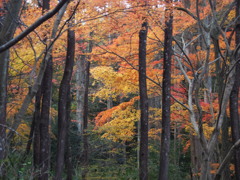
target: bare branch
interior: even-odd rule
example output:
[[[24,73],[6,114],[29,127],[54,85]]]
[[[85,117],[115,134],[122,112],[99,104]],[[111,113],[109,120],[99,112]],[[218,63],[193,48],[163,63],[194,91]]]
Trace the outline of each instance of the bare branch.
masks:
[[[240,138],[231,148],[228,153],[225,157],[220,166],[218,169],[218,170],[214,179],[215,180],[220,180],[222,171],[223,171],[225,167],[231,159],[234,153],[234,151],[240,147]]]
[[[44,22],[49,19],[57,13],[61,8],[64,4],[69,2],[69,0],[62,0],[55,8],[47,13],[43,16],[41,17],[34,23],[25,30],[20,34],[16,37],[4,44],[0,46],[0,53],[8,49],[14,45],[25,37],[30,33]]]
[[[198,19],[195,15],[185,8],[181,7],[175,7],[175,9],[182,11],[186,13],[192,17],[193,19],[198,20]]]

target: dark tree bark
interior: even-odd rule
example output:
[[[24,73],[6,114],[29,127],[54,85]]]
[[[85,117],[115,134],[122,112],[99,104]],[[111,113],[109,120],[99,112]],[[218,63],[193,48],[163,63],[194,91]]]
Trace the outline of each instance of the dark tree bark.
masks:
[[[74,31],[70,30],[68,30],[68,37],[67,54],[65,68],[63,78],[61,82],[59,92],[58,113],[58,133],[57,152],[56,169],[55,180],[60,180],[62,175],[64,163],[64,158],[66,141],[67,129],[67,101],[69,88],[72,75],[74,61],[75,43],[75,35]]]
[[[41,172],[37,175],[39,175],[39,179],[48,179],[48,173],[50,162],[50,138],[49,134],[50,114],[51,97],[52,81],[52,58],[50,58],[47,64],[47,66],[44,75],[41,87],[38,91],[37,96],[36,94],[35,110],[33,123],[34,125],[34,149],[33,153],[34,159],[34,166],[37,172]]]
[[[231,127],[232,137],[233,145],[240,137],[240,132],[239,127],[240,129],[239,120],[239,114],[238,110],[239,104],[238,105],[239,93],[239,87],[240,67],[240,59],[239,52],[237,52],[236,57],[236,61],[238,61],[237,65],[236,63],[235,74],[235,80],[232,91],[231,90],[230,101],[230,109]],[[237,178],[235,179],[240,180],[240,150],[238,149],[237,149],[234,154],[235,176]],[[236,46],[238,46],[240,42],[240,20],[237,20],[236,31],[236,37],[235,35],[236,41]],[[240,0],[236,0],[236,18],[239,18],[240,12]]]
[[[162,129],[161,142],[160,161],[159,180],[167,180],[168,178],[169,155],[170,143],[170,109],[171,103],[170,99],[171,93],[171,69],[172,47],[172,27],[173,29],[172,23],[173,19],[172,12],[171,0],[167,0],[167,6],[165,12],[165,29],[164,50],[164,55],[163,74],[162,95]]]
[[[50,55],[44,74],[41,86],[42,92],[42,98],[41,117],[39,126],[40,132],[40,158],[39,156],[40,164],[40,174],[39,179],[42,180],[48,179],[48,172],[50,164],[50,137],[49,133],[50,117],[51,97],[52,85],[52,75],[53,69],[52,60],[52,56]],[[49,10],[50,4],[50,0],[43,0],[43,5],[42,7],[43,13],[48,10]]]
[[[66,146],[66,159],[65,157],[66,164],[67,180],[72,180],[74,172],[74,169],[72,163],[71,151],[71,147],[69,139],[70,126],[71,120],[70,122],[71,116],[70,118],[71,108],[71,101],[70,88],[69,86],[68,92],[67,109],[67,128],[68,132],[67,130]]]
[[[34,156],[35,162],[34,160],[34,165],[36,169],[36,172],[40,172],[38,174],[38,178],[41,180],[48,179],[48,173],[50,161],[50,139],[49,135],[50,113],[51,100],[52,80],[52,58],[51,56],[47,62],[47,63],[42,82],[37,94],[36,98],[35,113],[33,122],[32,122],[34,126]],[[43,0],[42,12],[44,12],[49,9],[49,0]],[[45,42],[48,39],[44,39]],[[43,60],[46,61],[46,59]]]
[[[38,171],[38,169],[40,166],[40,134],[40,130],[39,125],[40,127],[41,108],[41,93],[42,95],[41,89],[39,89],[36,95],[35,100],[35,109],[33,123],[34,121],[34,136],[33,141],[34,139],[33,146],[33,162],[35,170]]]
[[[143,180],[147,180],[148,178],[148,99],[147,92],[146,71],[146,51],[147,41],[148,25],[147,21],[142,24],[142,28],[139,33],[139,80],[140,100],[140,109],[141,113],[140,122],[140,140],[139,165],[139,179]]]
[[[34,117],[31,125],[31,126],[29,135],[28,140],[25,151],[24,160],[26,156],[29,155],[31,148],[31,147],[33,140],[35,122]]]
[[[50,117],[51,98],[52,84],[52,71],[53,73],[52,64],[52,58],[50,58],[47,65],[42,84],[42,105],[41,112],[40,131],[40,178],[38,179],[48,179],[48,173],[50,162],[50,137],[49,133]]]
[[[88,153],[89,149],[87,129],[88,129],[88,91],[89,84],[90,68],[90,62],[86,62],[86,80],[84,96],[84,103],[83,120],[84,120],[83,123],[83,167],[84,169],[82,175],[82,179],[85,180],[87,175],[88,169],[88,161],[89,157]]]
[[[9,52],[8,50],[0,53],[0,158],[1,162],[6,157],[6,126],[6,115],[7,93],[7,82],[8,72],[9,56]],[[22,3],[22,1],[20,0],[9,0],[7,4],[3,3],[5,4],[7,8],[3,7],[3,14],[1,14],[3,18],[0,19],[0,45],[1,45],[12,39],[13,35],[17,26],[16,20],[18,17]],[[0,177],[4,176],[3,164],[1,163],[0,166]]]

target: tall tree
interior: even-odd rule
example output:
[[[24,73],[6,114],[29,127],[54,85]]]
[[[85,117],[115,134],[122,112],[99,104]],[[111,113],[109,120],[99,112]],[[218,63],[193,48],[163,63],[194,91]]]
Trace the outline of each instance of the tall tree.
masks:
[[[43,180],[48,179],[48,174],[50,163],[50,137],[49,133],[50,117],[51,97],[52,85],[52,75],[53,71],[52,58],[51,54],[49,59],[48,59],[46,68],[44,74],[41,86],[42,91],[41,116],[39,127],[40,131],[40,175],[39,179]],[[50,6],[50,0],[43,0],[43,5],[42,9],[44,13],[49,10]],[[45,41],[47,40],[46,38]]]
[[[89,86],[90,68],[90,62],[87,62],[86,67],[86,80],[84,98],[84,104],[83,121],[84,119],[83,126],[83,167],[84,169],[82,175],[82,179],[85,180],[88,170],[89,153],[88,151],[89,151],[88,134],[87,129],[88,131],[88,97],[89,89],[88,91]]]
[[[234,83],[233,88],[230,95],[230,112],[231,124],[232,140],[235,144],[240,137],[240,134],[239,113],[238,109],[239,105],[238,101],[239,99],[239,87],[240,67],[240,55],[239,51],[237,51],[235,57],[236,64],[235,71],[235,79]],[[240,0],[236,0],[236,10],[235,14],[236,20],[236,25],[235,29],[236,33],[235,38],[236,47],[240,45],[240,22],[239,18],[240,12]],[[235,152],[234,156],[234,160],[235,170],[236,174],[235,175],[237,180],[240,180],[240,151],[238,148]]]
[[[40,80],[32,87],[33,91],[37,91],[35,104],[35,108],[34,117],[31,128],[31,133],[33,130],[33,137],[34,141],[33,146],[33,152],[34,166],[38,173],[39,179],[43,178],[48,179],[48,171],[50,163],[50,138],[49,134],[50,114],[51,95],[52,83],[52,48],[51,43],[47,45],[44,58],[41,66],[42,68],[39,73],[38,77],[42,76],[42,80]],[[68,4],[65,4],[60,10],[55,20],[51,35],[52,39],[56,38],[58,27]],[[42,12],[44,13],[49,7],[49,2],[50,1],[46,0],[42,6]],[[32,91],[27,95],[34,96]],[[29,148],[31,145],[31,141],[29,141],[28,146]],[[43,40],[46,42],[46,38]],[[29,138],[31,140],[31,134]]]
[[[48,173],[50,162],[50,138],[49,134],[50,112],[51,99],[52,79],[52,59],[51,54],[49,59],[46,59],[47,56],[43,56],[45,57],[44,61],[47,61],[47,65],[44,74],[42,82],[37,94],[36,97],[35,113],[33,121],[34,127],[34,165],[38,173],[39,177],[39,179],[48,179]],[[43,0],[42,10],[42,14],[46,13],[44,12],[48,10],[49,10],[49,0]],[[48,39],[44,38],[44,42],[48,41],[46,40]],[[47,50],[45,53],[49,53]]]
[[[50,162],[50,137],[49,133],[50,119],[50,111],[51,101],[52,81],[52,70],[53,72],[52,65],[52,58],[50,58],[47,64],[47,65],[43,79],[42,86],[42,105],[41,112],[40,127],[39,125],[40,131],[40,179],[48,179],[48,173]]]
[[[67,121],[67,101],[70,89],[70,83],[72,75],[74,62],[75,46],[75,34],[74,30],[69,29],[68,31],[67,52],[64,74],[61,82],[59,92],[58,113],[58,134],[57,149],[57,153],[55,178],[56,180],[60,180],[62,178],[62,174],[64,165],[64,160],[66,144],[67,126],[68,122]]]
[[[165,18],[165,22],[164,51],[163,75],[162,90],[162,130],[161,141],[160,160],[160,164],[159,175],[158,179],[160,180],[164,180],[168,179],[169,154],[170,146],[170,113],[171,115],[170,109],[171,103],[170,99],[171,95],[171,72],[172,44],[172,38],[173,24],[172,26],[173,20],[173,13],[172,0],[166,0]]]
[[[1,162],[4,162],[5,161],[1,161],[5,158],[6,152],[6,115],[7,93],[7,79],[8,75],[9,57],[9,50],[0,53],[0,158]],[[14,34],[15,30],[17,26],[17,21],[21,7],[22,3],[22,0],[11,0],[6,3],[6,1],[3,1],[2,3],[4,7],[1,7],[4,9],[3,12],[2,16],[0,20],[1,24],[0,31],[0,45],[4,44],[10,40],[11,40]],[[2,163],[0,165],[0,177],[4,177],[3,165]]]
[[[85,99],[85,95],[86,89],[89,87],[86,87],[87,83],[87,79],[89,62],[88,63],[89,56],[85,55],[87,54],[81,54],[79,58],[76,63],[77,68],[76,77],[76,95],[77,107],[76,114],[78,130],[80,133],[81,134],[83,133],[84,125],[84,115]],[[91,40],[86,43],[88,43],[87,47],[83,47],[79,49],[83,52],[81,53],[91,53],[92,51],[92,42]],[[85,40],[81,40],[80,43],[84,44]],[[94,32],[90,32],[90,37],[92,37],[93,33]]]
[[[147,42],[148,24],[146,19],[145,19],[142,25],[142,27],[139,33],[139,81],[140,101],[140,110],[141,114],[140,119],[140,142],[139,163],[139,179],[143,180],[147,180],[148,178],[148,99],[147,92],[146,71],[146,52]]]
[[[41,110],[41,97],[42,93],[41,92],[41,88],[37,93],[35,99],[35,109],[34,113],[33,122],[32,122],[34,125],[33,129],[34,133],[33,138],[33,161],[34,167],[38,172],[38,169],[40,165],[40,130],[39,125],[40,127]]]

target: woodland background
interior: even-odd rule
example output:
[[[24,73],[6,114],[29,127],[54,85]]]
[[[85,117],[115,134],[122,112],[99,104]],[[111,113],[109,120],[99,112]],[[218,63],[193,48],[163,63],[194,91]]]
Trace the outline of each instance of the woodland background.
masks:
[[[0,179],[69,179],[104,179],[179,180],[186,179],[217,180],[240,179],[240,153],[239,96],[240,58],[239,54],[240,42],[240,0],[118,0],[0,0],[0,151]]]

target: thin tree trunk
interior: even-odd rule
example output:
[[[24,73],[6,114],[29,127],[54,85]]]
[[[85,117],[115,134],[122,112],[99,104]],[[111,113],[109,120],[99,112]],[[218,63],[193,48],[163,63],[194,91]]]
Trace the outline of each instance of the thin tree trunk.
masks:
[[[169,155],[170,145],[170,107],[171,103],[170,99],[171,93],[171,69],[172,47],[172,23],[173,19],[172,14],[171,0],[167,0],[167,6],[165,12],[165,30],[164,51],[164,59],[163,70],[162,101],[162,131],[161,142],[160,161],[159,180],[167,180],[168,178]]]
[[[6,51],[0,54],[0,160],[4,160],[4,159],[6,155],[6,115],[7,97],[7,85],[8,67],[9,51]],[[2,162],[0,165],[0,177],[3,177],[5,173],[4,170],[4,165]]]
[[[7,150],[6,151],[7,146],[6,137],[6,117],[7,95],[7,80],[8,74],[9,54],[9,50],[5,50],[7,51],[0,53],[0,162],[1,160],[0,169],[0,177],[4,177],[4,167],[2,161],[6,156]],[[4,44],[5,42],[10,40],[13,36],[16,28],[17,26],[16,20],[19,14],[22,3],[22,0],[10,0],[6,5],[7,8],[3,7],[4,8],[4,12],[5,14],[3,19],[2,17],[0,28],[0,45]]]
[[[75,32],[72,30],[68,30],[68,39],[67,52],[66,63],[63,78],[60,85],[59,93],[58,114],[58,133],[57,152],[56,169],[55,180],[59,180],[62,179],[62,175],[64,164],[64,158],[66,141],[67,129],[67,106],[68,90],[70,86],[70,83],[72,75],[74,61],[75,43]]]
[[[76,94],[77,104],[77,109],[76,111],[78,131],[79,131],[81,135],[83,133],[84,115],[84,96],[86,89],[86,83],[87,69],[89,56],[88,56],[84,54],[82,55],[81,55],[79,59],[76,63],[77,68],[76,79],[77,90]],[[93,44],[91,40],[88,43],[88,47],[86,48],[81,48],[81,51],[84,53],[91,53]],[[92,37],[93,33],[94,32],[90,32],[90,37]],[[84,39],[83,41],[80,41],[80,43],[84,43]]]
[[[148,98],[147,93],[146,72],[146,52],[147,40],[148,24],[149,23],[145,22],[142,24],[142,28],[139,33],[139,80],[140,100],[140,109],[141,113],[140,122],[140,139],[139,166],[139,179],[143,180],[147,180],[148,178]]]
[[[36,95],[35,100],[35,105],[34,120],[34,136],[33,141],[34,139],[33,148],[33,162],[35,170],[38,171],[38,169],[40,166],[40,134],[40,127],[41,105],[41,89],[39,89]]]
[[[27,145],[26,146],[24,158],[28,155],[29,155],[31,148],[31,147],[33,140],[35,122],[34,117],[31,125],[31,126],[29,135]]]
[[[87,129],[88,129],[88,91],[89,84],[90,68],[90,62],[87,62],[86,73],[86,82],[85,87],[84,100],[84,104],[83,121],[84,119],[83,128],[83,170],[84,168],[82,175],[82,179],[85,180],[86,180],[88,169],[88,163],[89,155],[88,153],[89,149]]]
[[[76,77],[76,94],[77,106],[76,113],[77,125],[79,133],[82,134],[83,132],[83,113],[84,99],[85,83],[86,73],[85,69],[86,65],[86,57],[85,55],[81,55],[79,59],[76,63],[77,68]]]
[[[67,126],[68,132],[67,130],[66,146],[66,160],[65,158],[66,164],[67,180],[72,180],[73,176],[74,170],[72,163],[71,150],[69,134],[70,130],[68,129],[70,129],[71,117],[70,118],[71,110],[71,102],[70,87],[69,88],[68,92],[67,109]]]
[[[236,65],[235,72],[235,80],[232,91],[231,90],[230,101],[230,111],[231,127],[232,137],[233,145],[240,137],[240,132],[239,127],[240,129],[239,120],[238,104],[239,94],[239,87],[240,67],[240,63],[239,61]],[[236,149],[234,154],[234,158],[235,174],[236,180],[240,180],[240,150],[238,149]],[[236,46],[238,46],[240,42],[240,20],[237,20],[236,31]],[[240,0],[236,0],[236,18],[239,18],[240,12]],[[238,52],[236,56],[236,61],[240,59],[239,52]]]
[[[52,63],[52,57],[50,54],[50,58],[47,62],[46,71],[45,69],[43,80],[41,85],[42,93],[42,99],[41,116],[39,128],[40,132],[40,158],[39,156],[40,164],[40,173],[39,180],[43,180],[48,179],[48,172],[50,164],[50,137],[49,133],[50,117],[51,96],[52,86],[52,74],[53,70]],[[48,10],[49,10],[50,7],[49,0],[43,0],[43,5],[42,9],[43,13]],[[46,38],[45,41],[47,40]]]
[[[48,174],[50,163],[50,137],[49,133],[50,117],[51,96],[52,86],[52,70],[53,72],[52,65],[52,58],[50,58],[47,65],[42,84],[42,105],[41,112],[40,131],[40,171],[41,169],[40,177],[39,179],[43,180],[48,179]]]

